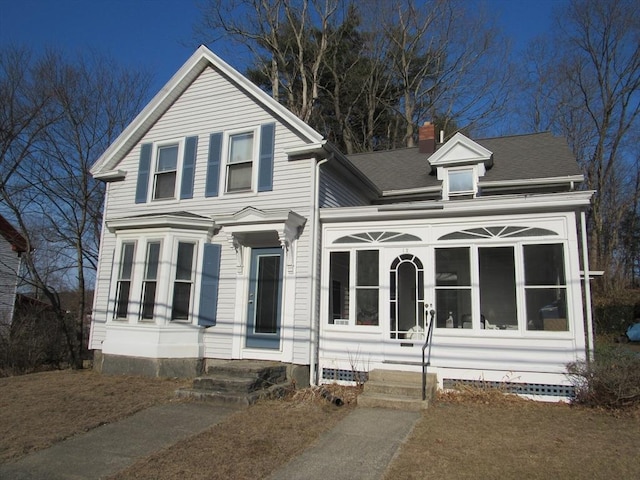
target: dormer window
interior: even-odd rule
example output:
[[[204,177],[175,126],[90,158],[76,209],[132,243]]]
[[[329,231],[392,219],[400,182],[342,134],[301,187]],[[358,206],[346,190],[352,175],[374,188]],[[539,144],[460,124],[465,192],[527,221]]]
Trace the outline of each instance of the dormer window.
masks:
[[[449,141],[440,147],[428,160],[431,170],[436,172],[438,180],[442,180],[442,200],[466,198],[475,198],[478,193],[478,179],[484,176],[487,170],[493,166],[493,155],[491,151],[457,132]]]
[[[475,173],[473,168],[467,168],[463,169],[448,169],[448,197],[454,196],[467,195],[475,196],[476,190]]]

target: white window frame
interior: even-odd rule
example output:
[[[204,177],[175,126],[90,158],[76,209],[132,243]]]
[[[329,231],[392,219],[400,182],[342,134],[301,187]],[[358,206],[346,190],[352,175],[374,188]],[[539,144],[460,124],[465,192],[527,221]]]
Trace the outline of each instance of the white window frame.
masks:
[[[207,239],[206,234],[161,228],[139,233],[135,230],[119,233],[115,251],[119,256],[114,263],[114,272],[110,289],[110,317],[114,322],[141,325],[168,325],[172,323],[191,324],[197,322],[198,306],[197,300],[200,294],[200,284],[201,266],[199,262],[202,257],[202,250]],[[190,285],[191,283],[188,319],[171,320],[173,305],[174,286],[176,279],[178,247],[180,242],[194,244]],[[160,242],[160,251],[156,285],[156,292],[153,319],[142,319],[142,306],[147,264],[148,244]],[[120,280],[121,261],[123,245],[129,243],[135,244],[127,317],[116,317],[118,284]],[[137,299],[137,305],[132,306],[131,299]]]
[[[325,303],[328,313],[326,322],[329,327],[348,327],[360,329],[379,329],[381,326],[381,317],[383,310],[382,299],[383,295],[384,281],[382,270],[381,260],[383,256],[384,249],[378,246],[369,245],[359,248],[350,247],[333,249],[328,252],[329,259],[332,253],[341,252],[349,254],[349,272],[348,283],[349,301],[347,318],[332,319],[332,307],[329,303],[331,296],[327,294],[327,299]],[[357,262],[358,252],[363,251],[376,251],[378,255],[378,283],[374,286],[365,286],[357,284]],[[357,292],[366,290],[376,290],[378,294],[377,324],[358,324],[357,315]],[[330,262],[327,262],[327,278],[331,282],[330,269]]]
[[[112,316],[113,320],[120,322],[125,322],[129,320],[131,309],[131,303],[132,293],[135,292],[135,281],[137,280],[136,269],[136,257],[138,253],[138,241],[135,239],[126,239],[119,243],[117,251],[120,254],[117,262],[117,275],[115,275],[114,290],[115,294],[113,298],[113,312]],[[133,247],[132,263],[130,268],[131,270],[128,278],[123,279],[122,275],[124,264],[124,260],[125,246],[132,245]],[[123,282],[128,282],[129,286],[125,316],[118,316],[119,307],[121,292],[121,286]]]
[[[154,142],[153,147],[152,167],[150,177],[150,184],[149,189],[151,202],[157,202],[170,201],[178,199],[179,193],[178,189],[181,184],[184,150],[184,139],[177,139],[159,142]],[[163,148],[177,146],[177,154],[175,176],[175,180],[173,194],[171,197],[156,198],[156,177],[169,171],[158,172],[159,151]]]
[[[435,260],[436,250],[447,248],[470,248],[471,283],[472,325],[471,329],[436,327],[439,334],[468,334],[472,332],[477,335],[492,336],[498,335],[503,336],[515,335],[520,336],[545,338],[552,334],[556,335],[570,336],[573,330],[572,295],[568,277],[569,267],[569,254],[567,240],[558,238],[548,239],[528,239],[524,238],[520,241],[515,242],[503,241],[497,241],[468,244],[452,243],[441,243],[434,248],[432,261],[435,269]],[[567,330],[556,331],[550,330],[533,330],[527,328],[526,295],[524,255],[524,247],[530,245],[541,245],[559,244],[562,248],[565,283],[561,287],[565,293]],[[497,329],[481,327],[481,314],[479,276],[479,248],[498,248],[501,247],[513,247],[515,267],[515,291],[517,328]],[[536,288],[534,285],[528,288]]]
[[[161,238],[150,238],[145,239],[144,246],[145,251],[142,266],[142,283],[140,291],[140,305],[138,317],[140,322],[144,322],[146,323],[154,321],[159,295],[159,290],[162,286],[161,284],[163,277],[163,242]],[[155,281],[156,287],[154,298],[153,311],[152,318],[143,318],[143,314],[147,284]],[[147,277],[149,257],[149,249],[151,244],[158,244],[159,246],[158,264],[155,279],[148,279]]]
[[[175,236],[173,240],[173,247],[170,258],[171,264],[171,273],[169,277],[169,289],[167,318],[170,323],[192,323],[194,318],[194,303],[196,286],[196,275],[198,271],[199,248],[201,248],[201,243],[192,237]],[[187,319],[173,317],[175,287],[177,283],[190,283],[190,288]],[[177,279],[178,268],[177,267],[177,261],[180,243],[192,244],[193,248],[190,280]]]
[[[478,177],[477,170],[474,166],[463,166],[465,167],[447,168],[446,172],[445,189],[447,198],[463,196],[471,196],[475,198],[477,193]],[[462,172],[470,172],[472,183],[472,188],[468,190],[461,190],[451,191],[451,174],[461,173]]]
[[[260,145],[260,128],[256,126],[252,128],[237,129],[224,132],[223,161],[224,169],[222,177],[222,187],[221,191],[226,195],[233,195],[247,193],[252,193],[256,192],[258,169],[258,164]],[[231,141],[232,137],[241,135],[248,134],[253,135],[253,140],[251,164],[251,184],[249,188],[229,190],[229,173],[230,167],[235,164],[230,160],[231,148]],[[248,161],[236,163],[250,163]]]

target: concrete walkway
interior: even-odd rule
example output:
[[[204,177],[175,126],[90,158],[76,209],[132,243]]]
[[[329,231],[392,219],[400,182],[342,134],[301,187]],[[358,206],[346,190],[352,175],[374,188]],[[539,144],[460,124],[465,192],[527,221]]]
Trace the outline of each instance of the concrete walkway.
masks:
[[[0,479],[23,480],[78,480],[103,478],[122,470],[139,459],[179,441],[201,432],[220,422],[235,409],[227,407],[213,407],[209,405],[197,403],[176,403],[151,407],[115,423],[104,425],[56,444],[47,449],[39,451],[22,458],[16,462],[0,465]]]
[[[113,424],[105,425],[24,457],[16,462],[0,465],[0,479],[25,480],[92,480],[106,477],[122,470],[137,460],[186,438],[201,432],[221,421],[233,412],[234,408],[198,403],[178,403],[151,407]],[[324,434],[308,449],[272,475],[270,479],[340,480],[379,479],[401,444],[410,432],[421,413],[372,408],[357,408],[330,431]]]

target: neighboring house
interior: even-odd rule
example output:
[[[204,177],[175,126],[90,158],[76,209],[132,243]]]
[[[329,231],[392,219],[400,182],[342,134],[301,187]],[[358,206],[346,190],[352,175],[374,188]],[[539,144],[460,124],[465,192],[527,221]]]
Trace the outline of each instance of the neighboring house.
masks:
[[[13,317],[15,305],[17,289],[19,279],[22,253],[27,252],[27,243],[25,238],[0,214],[0,325],[7,327],[11,325]]]
[[[565,364],[587,356],[591,321],[584,221],[592,192],[576,190],[583,178],[564,141],[546,133],[474,141],[459,133],[437,148],[432,124],[421,127],[419,147],[345,156],[315,131],[207,49],[201,46],[93,166],[92,175],[108,183],[90,343],[99,369],[106,372],[137,372],[155,375],[197,375],[213,359],[255,359],[285,362],[313,382],[352,381],[355,373],[379,368],[419,371],[427,311],[436,311],[431,363],[442,387],[454,381],[518,382],[524,392],[566,397]]]

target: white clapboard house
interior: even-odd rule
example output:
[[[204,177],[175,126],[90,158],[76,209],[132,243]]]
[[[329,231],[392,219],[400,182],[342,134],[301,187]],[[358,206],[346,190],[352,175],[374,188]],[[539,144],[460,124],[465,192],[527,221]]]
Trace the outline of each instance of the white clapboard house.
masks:
[[[419,147],[347,156],[206,48],[201,46],[91,168],[94,177],[106,182],[106,200],[90,343],[101,371],[196,376],[212,361],[242,359],[278,361],[293,367],[312,383],[355,380],[375,369],[419,371],[425,333],[433,317],[430,366],[441,387],[457,381],[512,382],[524,393],[561,397],[567,395],[566,363],[587,357],[590,347],[590,308],[585,216],[593,192],[580,190],[581,173],[564,140],[546,133],[473,140],[459,133],[442,144],[430,123],[420,128]]]

